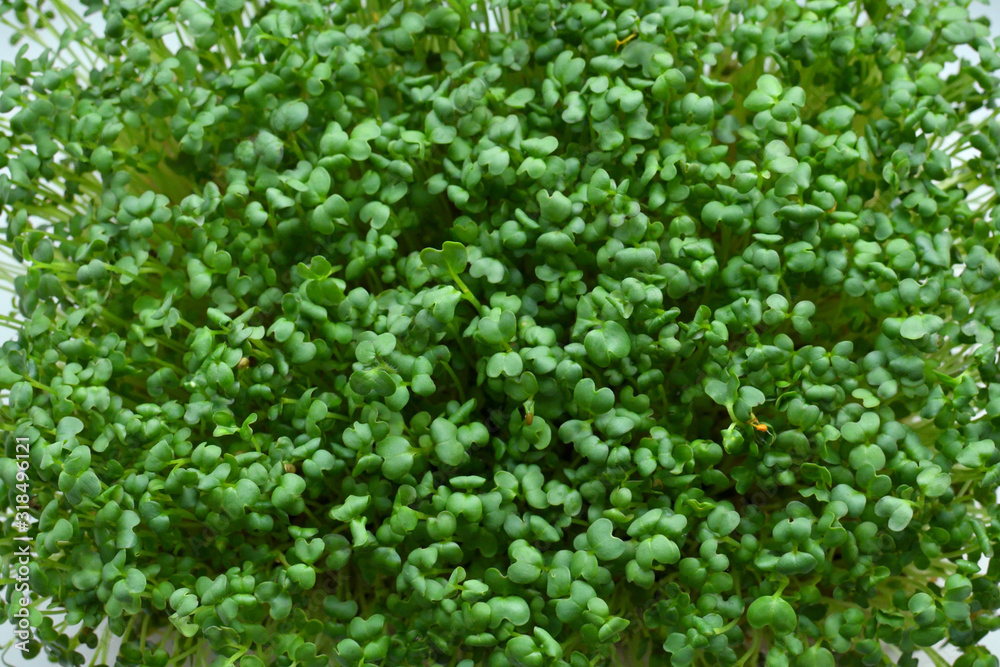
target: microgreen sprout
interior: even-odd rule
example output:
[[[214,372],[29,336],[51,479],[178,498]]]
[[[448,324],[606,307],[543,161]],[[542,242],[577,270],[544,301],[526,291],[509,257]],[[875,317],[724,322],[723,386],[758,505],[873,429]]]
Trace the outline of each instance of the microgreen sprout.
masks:
[[[0,68],[0,242],[18,264],[0,269],[18,309],[1,323],[17,334],[0,349],[2,619],[29,623],[28,651],[63,665],[169,667],[486,666],[814,667],[946,664],[940,644],[954,650],[956,667],[999,667],[982,640],[1000,625],[998,490],[1000,486],[1000,233],[997,45],[963,0],[601,0],[571,3],[554,0],[272,0],[88,0],[84,18],[60,0],[0,2],[0,18],[27,44]],[[24,531],[34,548],[22,596],[16,552]]]

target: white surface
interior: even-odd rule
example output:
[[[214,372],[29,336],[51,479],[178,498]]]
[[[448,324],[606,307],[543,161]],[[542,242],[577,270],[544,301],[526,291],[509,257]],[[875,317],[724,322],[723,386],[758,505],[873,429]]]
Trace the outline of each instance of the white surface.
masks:
[[[1000,0],[989,0],[986,4],[975,4],[970,8],[974,17],[986,15],[990,17],[994,36],[1000,35]],[[10,45],[9,38],[13,32],[7,27],[0,24],[0,60],[13,60],[17,50]],[[13,651],[6,656],[11,665],[18,667],[46,667],[52,664],[45,659],[44,654],[26,662]],[[985,643],[993,655],[1000,655],[1000,632],[995,632],[988,637]],[[0,291],[0,312],[6,314],[12,312],[13,306],[10,295],[5,291]],[[0,624],[0,645],[5,644],[12,636],[10,626]],[[0,327],[0,343],[11,338],[10,330]],[[82,13],[82,7],[74,0],[68,0],[68,4]],[[945,651],[943,655],[948,662],[953,661],[956,655]],[[930,660],[921,661],[921,665],[932,666]],[[971,49],[964,48],[971,54]],[[962,56],[969,55],[963,51]],[[90,651],[86,656],[90,659]]]

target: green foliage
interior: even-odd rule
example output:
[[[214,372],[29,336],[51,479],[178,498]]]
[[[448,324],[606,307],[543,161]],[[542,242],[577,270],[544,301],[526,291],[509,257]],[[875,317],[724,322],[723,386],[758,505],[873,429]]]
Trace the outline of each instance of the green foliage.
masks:
[[[474,667],[911,665],[943,641],[959,651],[958,667],[998,666],[979,642],[1000,624],[1000,560],[981,565],[999,541],[1000,429],[997,76],[1000,58],[987,29],[960,1],[622,0],[567,4],[553,0],[346,2],[207,0],[90,2],[106,24],[100,37],[58,2],[45,14],[18,0],[2,8],[24,37],[60,45],[0,66],[0,196],[6,245],[25,268],[15,282],[17,340],[2,345],[0,383],[5,391],[0,489],[6,511],[29,481],[36,556],[30,566],[32,647],[64,665],[81,665],[80,648],[106,646],[93,627],[124,638],[117,665],[226,667],[444,664]],[[6,590],[0,615],[16,619],[14,522],[8,517],[0,540]],[[19,475],[15,437],[30,445],[29,469]],[[956,57],[956,46],[979,55],[977,64]],[[47,604],[67,615],[53,624]]]

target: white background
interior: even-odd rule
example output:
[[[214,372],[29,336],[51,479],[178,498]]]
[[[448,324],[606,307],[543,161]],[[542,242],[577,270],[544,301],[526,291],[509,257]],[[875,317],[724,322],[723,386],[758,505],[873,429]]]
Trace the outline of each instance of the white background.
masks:
[[[993,36],[1000,36],[1000,0],[989,0],[983,4],[974,4],[971,9],[974,17],[986,15],[990,17]],[[12,60],[16,54],[16,48],[11,46],[9,42],[12,32],[10,28],[0,25],[0,60]],[[7,657],[10,664],[20,667],[43,667],[52,665],[41,656],[29,661],[24,660],[12,650]],[[0,290],[0,312],[13,313],[13,307],[10,295],[6,291]],[[994,655],[1000,655],[1000,631],[987,638],[986,644]],[[0,647],[11,638],[11,628],[6,625],[0,625]],[[0,342],[11,337],[11,332],[0,326]],[[68,0],[68,4],[73,7],[82,15],[82,7],[74,0]],[[955,655],[944,653],[944,657],[950,661],[954,659]],[[931,667],[932,663],[928,660],[920,664]],[[961,54],[966,56],[971,52],[971,48]],[[113,663],[113,658],[109,660]]]

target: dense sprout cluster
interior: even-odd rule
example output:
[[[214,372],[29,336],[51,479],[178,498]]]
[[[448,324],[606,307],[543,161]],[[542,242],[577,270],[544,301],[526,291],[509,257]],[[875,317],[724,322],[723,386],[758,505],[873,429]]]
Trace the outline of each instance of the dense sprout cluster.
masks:
[[[82,664],[85,645],[110,662],[98,624],[124,639],[116,665],[315,666],[405,665],[906,666],[943,641],[959,649],[958,667],[997,666],[979,641],[998,624],[1000,561],[983,564],[998,541],[1000,263],[997,246],[998,54],[985,22],[970,20],[965,1],[701,0],[366,2],[123,0],[92,4],[104,19],[102,36],[57,0],[47,9],[6,2],[3,17],[51,48],[0,67],[3,231],[26,274],[17,278],[17,339],[2,346],[0,384],[9,391],[0,472],[4,508],[13,508],[29,482],[36,556],[31,565],[33,647],[64,665]],[[17,536],[8,517],[0,544],[9,573]],[[7,576],[3,616],[13,619],[22,600]],[[16,463],[15,436],[30,444],[30,467]]]

